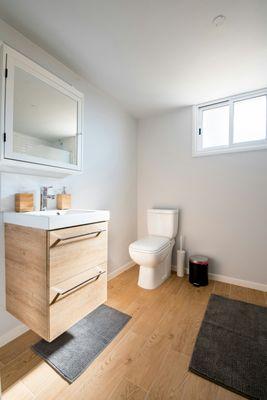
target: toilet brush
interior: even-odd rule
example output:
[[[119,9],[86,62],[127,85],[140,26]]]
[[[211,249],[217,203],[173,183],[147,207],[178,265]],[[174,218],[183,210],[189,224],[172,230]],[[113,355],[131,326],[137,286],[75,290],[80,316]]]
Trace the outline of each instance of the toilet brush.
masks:
[[[184,276],[184,272],[185,268],[184,269],[185,261],[185,250],[183,250],[183,237],[181,234],[180,239],[180,248],[181,249],[177,250],[177,275],[178,277],[182,277]]]

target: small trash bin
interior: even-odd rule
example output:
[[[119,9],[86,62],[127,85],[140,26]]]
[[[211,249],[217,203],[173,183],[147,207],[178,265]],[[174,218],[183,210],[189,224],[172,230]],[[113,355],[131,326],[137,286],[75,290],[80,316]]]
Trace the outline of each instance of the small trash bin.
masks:
[[[208,258],[204,256],[191,256],[189,259],[189,282],[196,286],[204,286],[208,285]]]

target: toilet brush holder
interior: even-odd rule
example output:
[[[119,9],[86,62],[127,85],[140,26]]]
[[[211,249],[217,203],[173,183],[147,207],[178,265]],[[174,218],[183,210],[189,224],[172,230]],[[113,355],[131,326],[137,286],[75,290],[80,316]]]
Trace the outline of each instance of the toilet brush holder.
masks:
[[[185,272],[185,250],[177,250],[177,276],[179,277],[183,277]]]

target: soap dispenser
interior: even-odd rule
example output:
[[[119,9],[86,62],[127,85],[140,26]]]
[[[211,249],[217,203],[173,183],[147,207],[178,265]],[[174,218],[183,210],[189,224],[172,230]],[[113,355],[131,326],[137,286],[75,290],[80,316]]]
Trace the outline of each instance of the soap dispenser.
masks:
[[[71,194],[67,194],[66,192],[66,188],[64,185],[62,192],[62,193],[57,195],[57,209],[63,210],[72,208],[71,207]]]

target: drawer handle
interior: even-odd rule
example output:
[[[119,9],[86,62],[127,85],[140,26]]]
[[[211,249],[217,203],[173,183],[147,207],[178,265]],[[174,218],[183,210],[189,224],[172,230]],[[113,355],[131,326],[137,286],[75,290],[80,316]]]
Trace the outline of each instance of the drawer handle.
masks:
[[[56,294],[51,303],[49,304],[51,305],[55,303],[59,297],[67,294],[87,284],[89,284],[97,281],[101,275],[105,273],[105,271],[100,271],[98,274],[76,285],[69,289],[68,289],[52,288],[56,293]]]
[[[78,235],[66,237],[64,238],[59,238],[51,245],[51,249],[53,247],[55,247],[61,242],[67,241],[73,239],[81,239],[85,237],[91,238],[95,238],[99,236],[102,231],[98,231],[96,232],[86,233]]]

